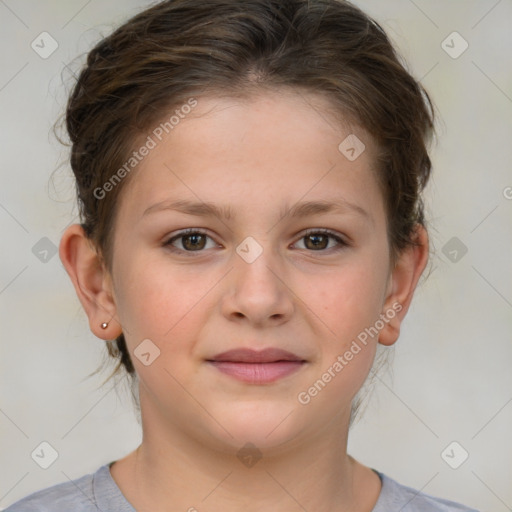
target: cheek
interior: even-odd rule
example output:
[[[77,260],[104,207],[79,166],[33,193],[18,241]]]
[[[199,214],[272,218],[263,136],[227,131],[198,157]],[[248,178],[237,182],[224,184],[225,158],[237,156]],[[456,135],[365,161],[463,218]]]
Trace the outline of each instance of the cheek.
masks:
[[[323,325],[318,345],[320,356],[314,371],[302,387],[297,397],[299,403],[303,405],[314,404],[317,415],[325,417],[325,421],[332,419],[332,415],[345,411],[367,377],[374,360],[378,338],[372,330],[381,312],[381,302],[379,298],[382,291],[382,285],[374,273],[353,267],[349,273],[341,273],[336,280],[333,275],[318,293],[309,295],[308,304],[315,311],[315,303],[318,307],[320,320],[314,321]]]
[[[316,288],[317,292],[313,289],[307,293],[307,302],[314,301],[317,305],[318,309],[326,320],[326,324],[332,326],[332,330],[344,340],[348,334],[352,335],[374,323],[381,312],[386,282],[386,273],[380,264],[375,261],[366,261],[362,259],[358,262],[347,266],[323,278]]]
[[[166,334],[172,332],[173,326],[179,322],[179,318],[184,316],[191,298],[189,293],[183,292],[188,288],[183,279],[176,271],[172,271],[153,258],[148,258],[146,254],[140,254],[132,253],[129,257],[118,260],[117,270],[116,303],[120,320],[127,333],[127,338],[131,338],[133,344],[139,339],[152,338],[159,347]]]
[[[308,293],[307,303],[314,312],[318,311],[319,321],[323,326],[322,355],[318,370],[319,386],[328,381],[331,392],[325,393],[324,399],[336,399],[337,393],[354,395],[364,381],[373,363],[378,337],[375,326],[382,312],[382,299],[384,294],[386,279],[385,268],[374,260],[365,261],[362,257],[357,264],[349,265],[319,282],[317,287]]]
[[[172,367],[183,368],[185,361],[193,357],[195,345],[199,337],[201,327],[205,322],[212,307],[212,292],[222,275],[211,271],[200,272],[195,268],[171,264],[159,255],[153,255],[142,251],[120,262],[118,266],[119,285],[116,289],[118,293],[117,302],[119,318],[126,332],[125,336],[131,354],[144,339],[150,339],[160,350],[159,362],[172,361]]]

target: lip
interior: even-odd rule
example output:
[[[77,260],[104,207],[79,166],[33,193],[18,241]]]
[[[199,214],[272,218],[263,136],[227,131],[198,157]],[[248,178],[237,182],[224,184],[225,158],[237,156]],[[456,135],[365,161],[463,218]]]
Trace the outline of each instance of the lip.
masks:
[[[221,372],[243,382],[255,384],[261,384],[272,383],[297,371],[306,363],[302,361],[283,361],[267,363],[250,363],[240,362],[218,361],[209,361],[209,363]]]
[[[271,383],[294,373],[300,369],[307,361],[290,352],[275,348],[269,348],[261,351],[256,351],[249,349],[234,349],[217,355],[212,359],[207,360],[207,362],[223,373],[243,382],[254,384],[262,384]]]
[[[207,361],[221,362],[244,363],[273,363],[283,361],[303,362],[304,360],[296,354],[280,349],[272,347],[259,351],[244,348],[234,349],[218,354]]]

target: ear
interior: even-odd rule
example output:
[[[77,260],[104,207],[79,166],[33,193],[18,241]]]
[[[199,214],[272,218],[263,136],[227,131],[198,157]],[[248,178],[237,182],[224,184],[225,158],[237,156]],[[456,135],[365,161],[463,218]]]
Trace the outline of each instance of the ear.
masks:
[[[383,313],[388,312],[386,316],[389,320],[379,334],[379,343],[389,346],[395,343],[399,337],[401,324],[409,308],[416,286],[421,275],[424,270],[428,260],[429,248],[428,235],[423,225],[417,224],[415,229],[414,240],[419,245],[408,247],[401,252],[394,268],[391,272],[388,283],[387,293],[383,308]],[[391,312],[396,313],[391,316]]]
[[[79,299],[88,317],[91,331],[99,338],[106,340],[113,340],[123,332],[117,318],[116,307],[113,296],[112,282],[109,274],[91,241],[87,238],[83,229],[80,224],[73,224],[66,229],[61,239],[59,250],[59,256],[66,270],[72,281]],[[101,326],[104,322],[109,324],[105,330]]]

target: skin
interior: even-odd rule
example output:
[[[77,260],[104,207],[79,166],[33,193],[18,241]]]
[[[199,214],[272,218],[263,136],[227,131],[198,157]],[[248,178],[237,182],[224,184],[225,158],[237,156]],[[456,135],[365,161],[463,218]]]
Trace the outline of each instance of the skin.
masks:
[[[60,243],[60,256],[89,319],[91,331],[101,339],[113,339],[123,331],[131,354],[144,339],[149,339],[160,349],[160,356],[147,366],[132,356],[140,381],[143,440],[139,448],[111,466],[111,475],[136,510],[262,511],[371,511],[382,488],[377,474],[346,454],[351,401],[364,382],[373,363],[377,343],[392,345],[397,339],[416,286],[427,261],[429,239],[420,225],[415,233],[420,246],[404,250],[394,266],[390,262],[384,202],[372,169],[374,148],[372,140],[361,128],[338,125],[328,118],[329,106],[321,97],[275,91],[244,99],[200,97],[196,108],[140,163],[121,197],[115,226],[112,276],[101,264],[98,255],[78,224],[68,227]],[[258,349],[277,347],[296,353],[307,361],[299,371],[273,383],[261,385],[243,383],[219,372],[204,360],[238,346]],[[306,406],[298,402],[297,395],[311,387],[364,330],[398,302],[403,307]],[[149,206],[171,199],[201,200],[232,208],[230,219],[183,214],[169,209],[143,214]],[[295,218],[281,214],[299,201],[338,200],[342,199],[365,209],[367,216],[350,209]],[[355,161],[349,161],[337,148],[349,133],[356,133],[367,148]],[[303,232],[308,228],[331,229],[349,244],[341,247],[331,236],[317,248]],[[235,250],[250,235],[263,250],[256,260],[248,264]],[[255,445],[263,457],[252,467],[243,465],[236,454],[247,442]],[[164,243],[185,228],[202,228],[210,238],[173,240],[174,253]],[[99,328],[107,320],[108,329]]]

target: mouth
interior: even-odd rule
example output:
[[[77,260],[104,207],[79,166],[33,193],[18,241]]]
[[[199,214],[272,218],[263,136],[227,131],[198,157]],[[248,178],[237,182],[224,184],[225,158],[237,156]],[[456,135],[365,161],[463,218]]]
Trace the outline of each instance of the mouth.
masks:
[[[271,383],[294,373],[304,366],[307,361],[292,353],[276,348],[271,348],[261,351],[256,351],[248,349],[236,349],[216,355],[213,359],[207,359],[207,362],[223,373],[243,382],[255,384],[260,384]]]

